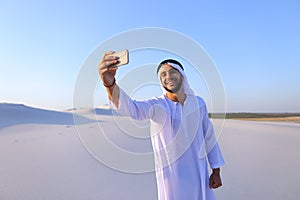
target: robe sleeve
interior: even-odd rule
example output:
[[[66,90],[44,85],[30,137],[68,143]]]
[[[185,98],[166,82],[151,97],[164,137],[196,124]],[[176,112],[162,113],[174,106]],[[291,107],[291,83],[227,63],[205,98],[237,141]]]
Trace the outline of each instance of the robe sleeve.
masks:
[[[218,144],[217,139],[214,132],[213,126],[208,116],[208,115],[208,114],[206,106],[205,103],[202,109],[204,112],[202,124],[203,126],[203,130],[205,142],[205,149],[206,151],[209,164],[212,169],[218,168],[222,166],[225,162]]]
[[[152,104],[151,100],[139,101],[138,101],[131,99],[120,87],[119,92],[120,90],[119,99],[119,103],[118,108],[114,106],[112,102],[110,100],[110,105],[119,113],[122,115],[128,116],[136,120],[142,120],[149,119],[152,117],[153,113]]]

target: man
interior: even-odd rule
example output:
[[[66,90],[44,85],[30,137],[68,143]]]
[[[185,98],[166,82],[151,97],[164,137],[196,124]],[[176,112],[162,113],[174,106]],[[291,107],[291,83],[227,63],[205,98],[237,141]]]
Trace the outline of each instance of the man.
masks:
[[[220,174],[220,168],[224,163],[224,161],[215,137],[211,123],[208,117],[207,109],[203,99],[195,95],[189,85],[182,65],[177,61],[172,59],[168,59],[161,62],[157,69],[157,74],[164,92],[162,96],[142,101],[137,101],[132,99],[121,89],[117,86],[115,77],[117,69],[118,58],[112,55],[115,52],[106,52],[98,66],[99,74],[108,94],[109,99],[119,112],[138,120],[151,119],[151,140],[155,158],[155,164],[158,195],[158,200],[211,200],[215,199],[214,193],[212,189],[219,188],[222,184]],[[207,160],[212,170],[212,172],[209,178]]]

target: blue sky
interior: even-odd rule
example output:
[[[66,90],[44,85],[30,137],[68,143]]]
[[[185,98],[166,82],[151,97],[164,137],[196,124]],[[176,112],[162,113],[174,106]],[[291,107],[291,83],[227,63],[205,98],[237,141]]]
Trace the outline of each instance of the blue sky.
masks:
[[[22,103],[37,107],[59,110],[69,109],[73,106],[73,97],[74,85],[82,64],[93,49],[112,36],[128,30],[146,27],[158,27],[171,29],[189,36],[204,48],[214,62],[223,80],[226,93],[228,112],[300,112],[300,65],[300,2],[295,0],[278,1],[162,1],[128,1],[0,1],[0,102]],[[98,105],[104,104],[108,101],[102,87],[95,91],[99,93]],[[147,92],[139,92],[142,97],[146,96]]]

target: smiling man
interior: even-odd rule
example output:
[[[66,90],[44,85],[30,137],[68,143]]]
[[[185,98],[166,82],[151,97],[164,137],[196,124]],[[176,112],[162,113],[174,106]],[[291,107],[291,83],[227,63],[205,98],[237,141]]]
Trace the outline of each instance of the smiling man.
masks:
[[[151,119],[151,140],[155,158],[155,166],[158,194],[158,200],[213,200],[215,197],[213,190],[221,186],[222,184],[220,173],[220,167],[225,164],[215,136],[212,125],[208,117],[206,105],[202,98],[195,95],[193,91],[190,87],[182,65],[178,61],[171,59],[164,60],[158,65],[157,72],[163,91],[163,95],[142,101],[137,101],[132,99],[121,89],[117,86],[115,77],[117,69],[118,58],[112,55],[114,52],[107,52],[104,55],[98,67],[100,77],[107,91],[109,99],[119,112],[132,118],[138,120]],[[209,177],[207,160],[212,171]]]

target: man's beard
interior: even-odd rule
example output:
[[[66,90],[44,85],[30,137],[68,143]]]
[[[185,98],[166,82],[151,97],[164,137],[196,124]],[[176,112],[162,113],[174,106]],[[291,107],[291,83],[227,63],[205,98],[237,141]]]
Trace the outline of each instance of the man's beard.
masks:
[[[177,93],[181,87],[182,83],[182,77],[179,78],[181,79],[179,79],[177,84],[175,88],[171,90],[164,86],[163,86],[166,91],[172,93]]]

